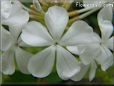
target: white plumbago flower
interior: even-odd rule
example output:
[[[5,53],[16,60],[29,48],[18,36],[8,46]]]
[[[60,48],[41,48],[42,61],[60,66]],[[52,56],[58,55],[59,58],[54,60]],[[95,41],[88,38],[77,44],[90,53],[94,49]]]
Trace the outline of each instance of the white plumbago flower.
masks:
[[[3,25],[14,26],[12,27],[16,26],[17,27],[18,26],[19,27],[26,23],[28,20],[29,15],[28,12],[23,9],[22,10],[22,6],[21,3],[17,0],[1,0],[1,22]]]
[[[92,43],[97,42],[96,38],[94,36],[92,28],[85,22],[83,21],[78,21],[72,24],[72,25],[65,34],[63,34],[64,32],[69,19],[67,11],[64,8],[56,6],[54,6],[49,8],[45,15],[45,20],[47,28],[38,22],[32,21],[27,24],[21,35],[22,40],[26,43],[30,45],[35,47],[48,46],[48,48],[47,48],[33,56],[29,61],[28,67],[29,71],[33,76],[41,78],[48,76],[51,72],[53,68],[55,60],[56,60],[56,66],[57,72],[60,78],[64,80],[68,79],[80,71],[80,65],[78,61],[70,52],[65,49],[65,46],[80,45],[88,44]]]
[[[113,32],[113,26],[112,22],[113,16],[113,11],[112,7],[105,7],[99,12],[98,17],[98,22],[101,32],[101,46],[99,47],[100,53],[100,55],[96,58],[99,64],[101,64],[102,68],[102,70],[105,70],[114,63],[114,60],[112,52],[110,50],[114,51],[113,42],[114,44],[113,39],[114,41],[114,36],[111,36]]]
[[[87,73],[89,69],[89,81],[93,80],[95,76],[96,72],[97,66],[94,60],[93,62],[89,63],[91,64],[85,65],[83,63],[79,63],[81,64],[81,70],[70,79],[74,81],[79,81],[83,79],[83,78]]]
[[[96,35],[96,38],[99,40],[100,44],[95,43],[91,45],[85,47],[85,46],[77,46],[79,47],[69,46],[67,47],[69,51],[70,51],[75,54],[78,54],[79,55],[81,60],[84,65],[88,65],[92,63],[94,60],[101,65],[102,70],[104,71],[109,68],[109,67],[113,65],[114,61],[113,55],[111,51],[109,50],[113,50],[113,44],[114,36],[111,37],[111,36],[113,32],[113,27],[112,22],[113,16],[111,15],[113,15],[112,11],[112,7],[106,7],[104,8],[99,12],[98,17],[98,21],[101,32],[101,39],[100,37]],[[78,80],[77,75],[73,77],[76,77],[74,78],[72,79],[74,80]],[[77,53],[77,50],[81,50],[80,52],[78,51]],[[82,77],[79,77],[79,79],[82,79]],[[84,48],[82,49],[81,49],[82,47]]]
[[[21,40],[19,38],[19,34],[17,34],[15,33],[17,29],[10,28],[8,32],[4,27],[1,27],[0,32],[1,37],[0,40],[1,40],[0,45],[0,50],[4,52],[3,53],[0,58],[0,64],[2,64],[0,71],[1,72],[6,75],[9,74],[9,75],[14,73],[15,71],[15,64],[14,59],[16,59],[16,62],[19,69],[22,73],[29,74],[27,67],[28,62],[29,58],[33,55],[29,53],[20,48],[19,45],[21,44]]]

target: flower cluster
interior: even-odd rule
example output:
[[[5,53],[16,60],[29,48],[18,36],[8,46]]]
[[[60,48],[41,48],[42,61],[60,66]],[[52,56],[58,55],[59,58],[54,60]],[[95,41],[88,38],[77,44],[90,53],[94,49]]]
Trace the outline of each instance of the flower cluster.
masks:
[[[15,64],[17,64],[17,66],[18,70],[25,74],[31,74],[35,77],[42,78],[48,76],[53,70],[54,65],[58,74],[61,79],[66,80],[70,79],[74,81],[78,81],[82,79],[88,71],[89,69],[89,79],[90,81],[94,79],[97,67],[97,65],[100,65],[102,70],[105,71],[111,66],[112,66],[114,62],[114,58],[112,53],[113,49],[113,44],[114,36],[112,36],[113,30],[113,26],[112,22],[113,16],[113,8],[109,6],[110,7],[105,7],[101,8],[101,9],[97,16],[98,24],[101,32],[101,36],[100,37],[98,33],[94,32],[93,28],[88,24],[85,21],[81,20],[74,21],[70,27],[68,27],[69,18],[69,14],[65,8],[59,6],[55,6],[49,7],[46,13],[44,13],[44,25],[38,21],[32,20],[29,21],[30,16],[28,11],[24,9],[22,4],[17,0],[5,0],[1,1],[1,26],[0,33],[1,37],[0,38],[0,50],[2,51],[2,55],[0,58],[0,72],[1,74],[10,75],[14,73],[15,71]],[[21,47],[47,47],[43,50],[35,54],[28,52]],[[37,3],[36,9],[37,9],[42,12],[42,9],[40,4],[37,0],[33,0],[33,3]],[[87,0],[85,0],[86,3]]]

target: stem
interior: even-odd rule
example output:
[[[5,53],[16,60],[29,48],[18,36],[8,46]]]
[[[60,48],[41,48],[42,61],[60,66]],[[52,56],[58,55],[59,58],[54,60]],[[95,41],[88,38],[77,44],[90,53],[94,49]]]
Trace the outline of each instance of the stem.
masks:
[[[81,19],[82,19],[90,15],[100,9],[101,7],[97,8],[92,9],[94,10],[90,10],[90,11],[83,14],[79,16],[77,16],[69,20],[69,24],[70,24],[75,21]]]
[[[37,0],[33,0],[33,5],[31,5],[34,10],[43,14],[45,13],[41,6],[40,2]]]
[[[25,10],[30,12],[32,10],[21,3],[22,6]]]
[[[38,13],[36,12],[33,10],[32,10],[24,5],[22,3],[22,6],[26,11],[36,14]]]
[[[68,10],[70,8],[71,4],[72,3],[64,2],[62,6],[63,7],[67,9]]]
[[[30,15],[30,18],[38,20],[38,18],[33,15]]]
[[[92,10],[83,14],[78,17],[81,19],[82,19],[90,15],[100,9],[101,8],[96,8]]]
[[[43,0],[39,0],[40,3],[44,6],[48,7],[48,4],[44,1]]]
[[[92,8],[82,8],[84,9],[77,10],[70,12],[69,13],[70,18],[71,17],[77,15],[78,15],[87,11],[92,10]]]
[[[92,8],[83,8],[85,9],[77,10],[78,13],[83,13],[87,11],[94,9]]]
[[[43,16],[34,15],[30,15],[30,19],[31,18],[38,20],[43,20]]]
[[[40,14],[44,15],[44,12],[42,11],[38,13],[31,9],[27,7],[21,3],[22,7],[27,11],[32,14],[36,15],[40,15]]]

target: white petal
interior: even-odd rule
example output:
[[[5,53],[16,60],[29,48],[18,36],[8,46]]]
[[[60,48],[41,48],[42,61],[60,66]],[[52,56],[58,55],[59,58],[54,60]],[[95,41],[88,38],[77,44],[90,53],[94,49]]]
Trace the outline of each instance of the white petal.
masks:
[[[6,30],[2,27],[1,26],[0,33],[0,37],[1,35],[0,39],[1,43],[0,41],[0,50],[5,51],[9,49],[11,47],[12,43],[12,37],[9,31]]]
[[[17,27],[21,27],[28,22],[29,18],[29,13],[27,11],[23,10],[19,10],[16,14],[15,12],[15,15],[9,17],[8,19],[3,22],[3,24],[11,26],[15,27],[13,26]]]
[[[106,46],[110,49],[114,51],[114,36],[110,38],[107,43]]]
[[[96,73],[97,66],[95,62],[93,62],[95,61],[91,62],[91,66],[89,74],[89,79],[91,82],[94,78]]]
[[[108,48],[104,47],[102,47],[100,48],[101,52],[99,53],[101,53],[96,59],[99,64],[100,64],[103,71],[107,70],[108,68],[114,64],[114,60],[113,56],[111,52]]]
[[[56,64],[57,72],[58,74],[61,79],[66,80],[70,78],[80,71],[80,66],[78,60],[69,52],[60,46],[57,46],[57,60]]]
[[[90,27],[86,22],[79,20],[81,21],[77,21],[74,23],[73,24],[69,29],[65,35],[63,37],[60,42],[62,45],[72,45],[70,46],[74,45],[81,44],[79,43],[84,44],[90,42],[94,42],[95,40],[95,42],[99,40],[98,35],[97,37],[94,33],[93,35],[93,31],[92,27]]]
[[[113,14],[112,7],[110,6],[106,7],[105,7],[99,12],[98,17],[98,21],[101,32],[103,40],[104,39],[108,38],[112,35],[113,29],[112,20],[113,18]]]
[[[10,75],[14,73],[15,71],[14,57],[14,51],[13,50],[9,50],[4,53],[3,54],[1,57],[2,63],[2,70],[3,74],[8,75]]]
[[[33,76],[41,78],[48,76],[51,72],[54,65],[55,55],[55,47],[53,46],[50,47],[37,54],[30,59],[28,66],[29,71]]]
[[[12,4],[11,16],[13,16],[18,12],[23,9],[22,5],[19,0],[9,0],[13,3]]]
[[[15,16],[15,14],[17,14],[21,9],[22,11],[22,6],[20,2],[17,0],[2,0],[2,12],[1,10],[2,14],[3,17],[2,22],[5,24],[4,22],[9,18],[13,16]]]
[[[22,33],[21,37],[23,41],[29,45],[36,46],[46,46],[51,45],[53,40],[52,39],[45,27],[38,22],[32,21],[33,22],[29,22],[26,26]]]
[[[20,71],[25,74],[29,74],[28,67],[28,63],[31,56],[32,58],[32,54],[21,49],[22,48],[17,48],[15,52],[16,55],[16,59],[17,65]]]
[[[81,70],[70,79],[74,81],[79,81],[83,79],[89,68],[89,65],[85,65],[81,64]]]
[[[12,5],[10,1],[8,0],[2,0],[1,3],[1,16],[2,20],[9,17],[11,13]]]
[[[22,28],[20,27],[11,26],[11,28],[9,25],[9,30],[12,36],[13,36],[13,40],[16,41],[17,41],[18,37],[19,37],[22,30]]]
[[[79,55],[80,53],[77,46],[67,46],[67,49],[74,54]]]
[[[52,6],[54,7],[50,7],[46,13],[45,16],[45,21],[48,28],[54,39],[59,39],[62,35],[67,24],[68,20],[68,14],[66,10],[64,8],[56,6]]]
[[[21,47],[31,47],[31,46],[27,44],[23,41],[21,37],[19,37],[18,40],[18,45]]]
[[[95,58],[98,54],[99,56],[100,50],[99,49],[100,45],[98,44],[93,44],[88,46],[83,50],[84,51],[80,53],[80,58],[84,65],[85,64],[86,65],[91,63]]]

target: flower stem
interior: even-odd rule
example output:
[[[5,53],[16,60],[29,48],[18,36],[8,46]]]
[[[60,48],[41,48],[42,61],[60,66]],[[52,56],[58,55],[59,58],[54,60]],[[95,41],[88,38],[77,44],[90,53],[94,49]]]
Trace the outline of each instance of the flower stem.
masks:
[[[48,7],[48,4],[44,1],[43,0],[39,0],[40,3],[44,6]]]
[[[82,13],[86,12],[90,10],[92,10],[92,8],[82,8],[84,9],[77,10],[70,12],[69,11],[69,15],[70,17],[81,14]]]
[[[78,17],[81,19],[82,19],[90,15],[100,9],[101,8],[96,8],[92,10],[83,14]]]
[[[77,20],[82,19],[90,15],[100,9],[100,7],[98,8],[94,8],[94,9],[89,11],[85,13],[80,15],[81,16],[77,16],[69,20],[69,24],[70,24]]]
[[[22,6],[26,11],[31,12],[35,14],[36,14],[38,13],[33,10],[29,8],[22,4]]]
[[[71,4],[72,3],[64,2],[62,6],[63,7],[67,9],[68,10],[70,8]]]

